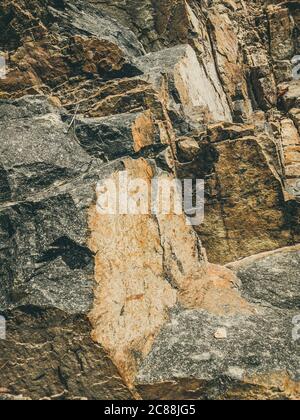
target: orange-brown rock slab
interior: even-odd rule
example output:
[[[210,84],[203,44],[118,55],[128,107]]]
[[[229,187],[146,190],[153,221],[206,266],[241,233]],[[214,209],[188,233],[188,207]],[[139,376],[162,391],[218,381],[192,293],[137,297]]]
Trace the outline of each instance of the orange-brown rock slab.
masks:
[[[132,384],[140,365],[150,351],[156,337],[169,318],[169,312],[177,302],[188,308],[206,308],[214,313],[251,313],[251,306],[244,301],[236,288],[238,283],[233,273],[225,268],[209,265],[200,243],[184,215],[141,214],[111,215],[100,214],[95,204],[90,210],[89,225],[91,233],[89,244],[90,248],[95,254],[95,278],[97,283],[93,308],[90,314],[90,318],[93,328],[93,339],[104,347],[122,374],[128,384]],[[134,160],[127,159],[123,162],[130,180],[141,179],[149,186],[156,169],[144,159]],[[129,195],[136,195],[138,187],[134,185],[129,191]],[[116,172],[112,177],[116,182],[120,173]]]

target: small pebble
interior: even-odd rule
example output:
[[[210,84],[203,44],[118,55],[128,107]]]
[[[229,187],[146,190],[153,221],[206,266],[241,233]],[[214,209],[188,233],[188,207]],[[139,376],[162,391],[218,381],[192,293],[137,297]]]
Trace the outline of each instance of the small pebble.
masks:
[[[227,339],[227,332],[226,328],[225,328],[221,327],[223,328],[218,328],[215,334],[214,335],[215,338],[218,339]]]
[[[231,366],[233,367],[229,367],[228,372],[229,377],[236,380],[243,380],[245,372],[244,370],[238,367],[237,367]]]

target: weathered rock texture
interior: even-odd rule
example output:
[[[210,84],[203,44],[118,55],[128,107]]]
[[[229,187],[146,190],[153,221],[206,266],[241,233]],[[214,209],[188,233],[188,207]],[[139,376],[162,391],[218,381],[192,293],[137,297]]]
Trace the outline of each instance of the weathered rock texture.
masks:
[[[299,340],[292,340],[293,320],[300,312],[300,109],[300,85],[291,60],[300,53],[300,7],[298,1],[252,0],[175,0],[152,1],[2,0],[0,4],[0,50],[7,60],[7,76],[0,81],[0,313],[7,321],[7,340],[0,340],[0,399],[175,399],[300,399],[300,375]],[[161,179],[205,179],[205,220],[201,225],[189,226],[185,215],[137,214],[100,215],[96,206],[99,183],[109,178],[116,180],[126,171],[131,181],[139,177],[149,186],[154,177]],[[137,193],[133,185],[129,195]]]

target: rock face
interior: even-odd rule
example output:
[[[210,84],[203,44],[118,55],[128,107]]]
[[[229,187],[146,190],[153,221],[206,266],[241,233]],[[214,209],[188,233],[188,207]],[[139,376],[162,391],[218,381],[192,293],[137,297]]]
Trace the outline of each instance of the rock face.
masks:
[[[0,339],[0,399],[296,399],[300,399],[299,343],[300,285],[300,140],[299,81],[292,58],[300,55],[300,9],[298,1],[281,2],[273,0],[247,1],[125,0],[121,6],[115,1],[2,0],[0,7],[0,53],[6,58],[7,74],[0,81],[0,321],[6,320],[6,339]],[[144,212],[140,201],[135,215],[120,211],[103,215],[97,206],[107,179],[117,183],[126,172],[129,200],[141,193],[134,180],[142,180],[147,189],[143,197],[150,204],[152,180],[205,179],[205,215],[203,223],[191,226],[185,214]]]
[[[294,249],[289,248],[249,258],[229,265],[234,270],[241,281],[241,289],[243,296],[256,308],[251,315],[236,314],[232,316],[217,316],[210,311],[173,309],[169,323],[164,326],[151,351],[142,365],[137,380],[137,386],[141,394],[147,398],[212,399],[299,399],[300,386],[299,381],[299,343],[293,341],[287,331],[290,331],[292,321],[299,311],[299,273],[300,253],[298,247]]]

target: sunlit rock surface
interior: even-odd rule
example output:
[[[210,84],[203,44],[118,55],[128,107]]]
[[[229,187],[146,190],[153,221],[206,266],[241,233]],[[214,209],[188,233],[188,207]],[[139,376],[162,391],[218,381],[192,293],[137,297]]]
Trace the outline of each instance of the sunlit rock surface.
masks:
[[[300,399],[299,344],[296,320],[300,310],[299,244],[300,240],[300,132],[299,85],[291,59],[300,55],[300,2],[219,0],[213,1],[122,1],[75,0],[2,0],[0,7],[0,50],[7,62],[7,74],[0,81],[0,315],[6,319],[7,340],[0,340],[0,400],[36,399]],[[149,185],[153,179],[205,179],[205,217],[203,223],[190,227],[184,214],[102,215],[97,211],[98,183],[109,178],[117,180],[125,170],[131,180],[139,178]]]

